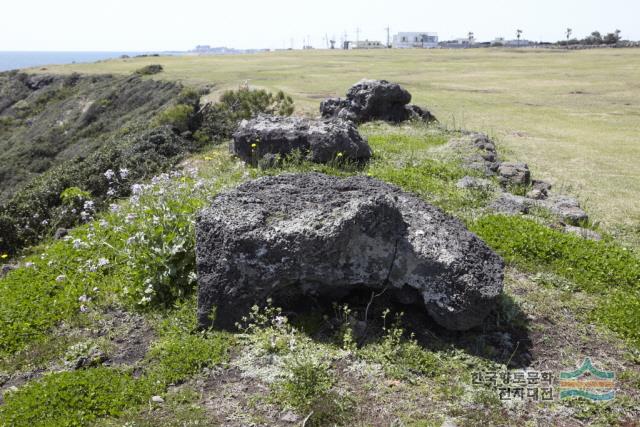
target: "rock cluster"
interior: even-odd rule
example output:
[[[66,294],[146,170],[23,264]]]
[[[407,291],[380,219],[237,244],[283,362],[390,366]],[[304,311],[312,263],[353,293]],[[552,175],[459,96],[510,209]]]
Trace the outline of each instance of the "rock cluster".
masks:
[[[496,212],[507,214],[525,214],[535,207],[540,207],[548,210],[555,215],[564,223],[571,225],[577,225],[588,220],[588,215],[580,206],[579,202],[574,198],[562,195],[551,194],[552,185],[544,181],[532,179],[528,165],[520,162],[503,162],[499,160],[495,144],[487,135],[475,133],[470,133],[461,138],[451,141],[450,145],[462,152],[464,167],[480,171],[487,176],[496,176],[503,191],[489,207]],[[459,188],[479,188],[483,186],[480,178],[464,177],[457,184]],[[512,194],[506,191],[520,187],[528,190],[525,196]]]
[[[353,124],[347,121],[339,120],[328,121],[314,120],[297,117],[291,117],[264,115],[260,115],[250,120],[243,120],[233,135],[233,140],[230,146],[230,151],[243,160],[250,163],[256,163],[261,159],[273,158],[278,155],[284,156],[298,150],[309,160],[320,163],[325,163],[340,158],[358,162],[369,160],[372,154],[371,150],[366,140],[362,138]]]
[[[201,326],[209,326],[211,310],[216,306],[215,325],[230,329],[252,305],[263,303],[267,297],[315,296],[337,300],[357,290],[384,292],[386,296],[405,304],[419,304],[439,324],[451,330],[466,330],[479,325],[494,306],[502,290],[503,262],[486,244],[466,229],[462,223],[421,200],[389,184],[367,177],[336,178],[321,174],[287,174],[253,180],[216,197],[209,208],[200,213],[197,222],[198,318]]]
[[[392,122],[400,122],[412,119],[417,119],[427,121],[434,121],[435,117],[428,111],[414,105],[410,105],[411,94],[398,84],[389,82],[385,80],[368,80],[364,79],[352,86],[346,94],[346,99],[338,98],[328,98],[320,104],[320,111],[323,118],[339,118],[359,123],[377,120]]]

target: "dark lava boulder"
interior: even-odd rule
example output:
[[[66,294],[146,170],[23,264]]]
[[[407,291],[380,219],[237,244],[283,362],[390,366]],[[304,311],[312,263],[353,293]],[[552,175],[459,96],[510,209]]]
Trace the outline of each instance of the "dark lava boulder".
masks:
[[[284,156],[298,149],[309,160],[320,163],[326,163],[339,157],[359,162],[368,160],[371,156],[371,150],[366,140],[362,138],[353,124],[342,120],[323,121],[294,117],[260,115],[250,120],[243,120],[234,134],[230,148],[231,152],[247,162],[254,163],[265,157],[279,155]]]
[[[416,197],[382,181],[360,176],[338,178],[316,173],[304,174],[287,174],[253,180],[216,197],[211,207],[200,212],[197,221],[198,316],[200,327],[211,325],[211,313],[215,306],[215,326],[231,329],[253,304],[263,304],[268,296],[278,301],[278,295],[323,297],[336,301],[355,291],[385,291],[385,295],[401,303],[420,305],[439,324],[451,330],[466,330],[479,325],[494,306],[502,290],[503,262],[485,243],[466,229],[462,223]]]
[[[346,99],[336,98],[330,98],[322,102],[320,106],[320,111],[323,118],[339,118],[359,123],[376,120],[382,120],[392,122],[400,122],[412,119],[431,121],[435,119],[430,112],[414,105],[409,105],[412,95],[398,84],[389,82],[385,80],[369,80],[365,79],[352,86],[347,93]]]

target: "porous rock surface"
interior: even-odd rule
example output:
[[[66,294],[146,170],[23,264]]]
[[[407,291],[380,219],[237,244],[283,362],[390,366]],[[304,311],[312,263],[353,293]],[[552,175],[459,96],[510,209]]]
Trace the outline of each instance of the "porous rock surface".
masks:
[[[505,186],[513,185],[526,186],[531,183],[531,178],[530,171],[527,164],[519,162],[502,162],[498,167],[497,172],[500,183]]]
[[[216,197],[211,206],[200,213],[197,220],[198,320],[203,327],[211,324],[210,314],[215,306],[215,326],[231,329],[253,304],[263,304],[266,298],[280,293],[329,297],[336,301],[356,290],[385,291],[385,295],[405,304],[419,304],[439,324],[451,330],[466,330],[479,325],[494,306],[502,290],[503,261],[459,221],[396,187],[368,177],[337,178],[321,174],[287,174],[250,181]]]
[[[368,160],[371,156],[371,150],[366,140],[362,138],[353,124],[347,121],[339,120],[326,121],[302,118],[266,115],[259,115],[253,119],[242,121],[233,136],[233,140],[230,147],[231,152],[247,162],[255,162],[265,157],[279,155],[284,156],[297,149],[309,160],[320,163],[326,163],[339,157],[359,162]]]
[[[359,123],[377,120],[382,120],[392,122],[400,122],[412,119],[417,119],[427,121],[434,121],[435,117],[428,111],[420,107],[409,104],[412,95],[398,84],[389,82],[385,80],[372,80],[364,79],[352,86],[346,94],[346,99],[338,98],[328,98],[320,104],[320,111],[323,118],[339,118]]]

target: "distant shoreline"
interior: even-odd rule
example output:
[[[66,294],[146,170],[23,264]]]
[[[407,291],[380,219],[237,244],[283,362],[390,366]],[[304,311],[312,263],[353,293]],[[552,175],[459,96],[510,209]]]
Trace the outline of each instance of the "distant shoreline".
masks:
[[[138,52],[116,51],[0,51],[0,72],[18,69],[56,65],[78,63],[88,63],[119,58],[125,55],[131,57],[142,55],[154,55],[152,54],[167,55],[184,54],[184,52]]]

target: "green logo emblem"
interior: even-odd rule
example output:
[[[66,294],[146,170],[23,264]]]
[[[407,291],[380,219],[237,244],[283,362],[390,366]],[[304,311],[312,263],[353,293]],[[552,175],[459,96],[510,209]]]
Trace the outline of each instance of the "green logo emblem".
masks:
[[[577,397],[581,397],[597,401],[603,401],[612,400],[615,396],[615,372],[597,370],[593,365],[590,358],[586,358],[581,367],[574,371],[560,373],[560,398]]]

